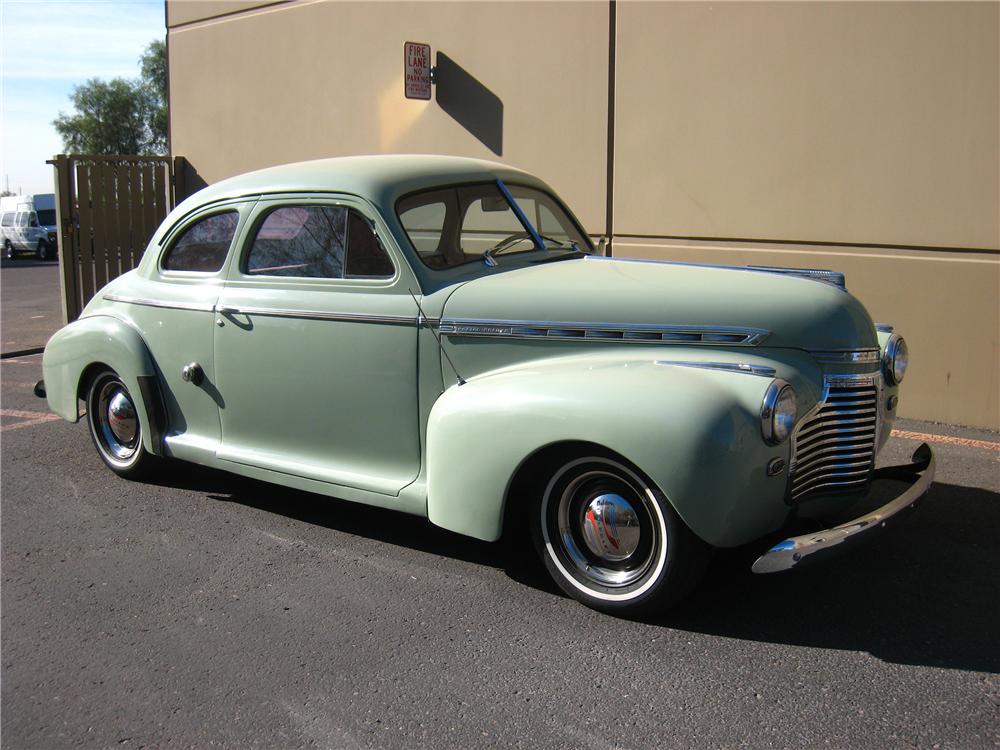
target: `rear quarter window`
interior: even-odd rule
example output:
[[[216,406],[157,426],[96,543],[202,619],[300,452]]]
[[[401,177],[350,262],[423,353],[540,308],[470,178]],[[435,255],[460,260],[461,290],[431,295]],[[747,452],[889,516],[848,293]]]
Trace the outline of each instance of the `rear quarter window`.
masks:
[[[239,215],[235,209],[225,212],[211,215],[201,219],[188,226],[171,244],[164,255],[161,266],[165,270],[211,273],[219,271],[224,264],[238,225]]]

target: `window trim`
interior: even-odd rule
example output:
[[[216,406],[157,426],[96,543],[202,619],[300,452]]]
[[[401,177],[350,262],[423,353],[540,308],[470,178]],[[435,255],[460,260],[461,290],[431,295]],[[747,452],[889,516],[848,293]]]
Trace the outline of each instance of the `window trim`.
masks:
[[[234,245],[240,236],[241,224],[243,220],[243,212],[238,204],[226,204],[219,206],[213,206],[203,211],[191,215],[173,226],[168,237],[164,238],[157,262],[157,270],[161,275],[179,278],[207,278],[224,274],[233,250]],[[184,269],[172,269],[165,267],[165,263],[176,244],[186,234],[187,230],[196,224],[215,216],[234,212],[237,216],[237,222],[224,259],[220,267],[213,271],[199,271]]]
[[[403,194],[394,201],[392,207],[395,219],[417,263],[426,271],[436,274],[446,273],[458,269],[473,267],[477,262],[477,258],[443,268],[434,268],[426,264],[412,241],[400,216],[399,206],[403,202],[415,196],[438,191],[488,185],[498,186],[496,180],[503,178],[495,177],[491,180],[480,180],[450,183],[434,186],[426,186]],[[518,187],[536,191],[549,197],[564,213],[572,225],[586,242],[590,253],[596,254],[596,249],[590,236],[584,229],[575,215],[561,198],[549,188],[525,183],[517,180],[510,181],[503,179],[503,183],[507,188]],[[532,250],[505,254],[505,258],[531,252],[544,252],[534,247]]]
[[[334,196],[309,196],[297,195],[267,196],[256,204],[241,239],[230,280],[262,283],[311,286],[336,285],[340,286],[355,285],[385,287],[393,285],[402,276],[400,264],[386,244],[386,236],[392,236],[387,229],[380,232],[378,222],[355,201]],[[371,228],[393,268],[393,274],[389,276],[373,277],[319,277],[251,274],[246,271],[250,252],[262,224],[271,213],[282,208],[309,207],[313,206],[331,206],[353,211]]]

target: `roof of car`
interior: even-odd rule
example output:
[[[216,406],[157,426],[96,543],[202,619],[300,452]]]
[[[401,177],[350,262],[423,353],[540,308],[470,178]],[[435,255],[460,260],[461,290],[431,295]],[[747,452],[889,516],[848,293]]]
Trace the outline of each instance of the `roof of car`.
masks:
[[[216,201],[256,194],[284,192],[345,192],[393,202],[400,196],[422,188],[462,181],[471,182],[501,178],[539,183],[538,179],[518,169],[497,162],[453,156],[431,155],[368,155],[315,160],[271,167],[228,178],[197,192],[178,206],[178,213],[182,214],[195,207]]]

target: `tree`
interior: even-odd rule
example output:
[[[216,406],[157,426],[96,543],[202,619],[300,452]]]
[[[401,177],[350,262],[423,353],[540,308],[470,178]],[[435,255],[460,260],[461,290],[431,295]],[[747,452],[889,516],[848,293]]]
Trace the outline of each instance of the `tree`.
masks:
[[[157,40],[148,46],[140,61],[141,77],[135,80],[120,78],[104,81],[94,78],[74,88],[71,99],[75,112],[69,115],[61,113],[52,123],[62,138],[67,153],[114,154],[144,155],[166,153],[167,116],[166,97],[166,58],[164,42]]]
[[[167,69],[166,46],[163,40],[155,40],[147,48],[140,60],[141,70],[140,80],[144,90],[149,99],[150,114],[149,125],[152,140],[156,153],[166,153],[168,121],[167,93]]]

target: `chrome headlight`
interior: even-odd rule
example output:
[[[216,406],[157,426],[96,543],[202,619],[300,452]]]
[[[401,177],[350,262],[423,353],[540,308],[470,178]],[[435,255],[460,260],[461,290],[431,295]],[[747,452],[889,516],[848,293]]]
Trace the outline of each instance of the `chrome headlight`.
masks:
[[[892,334],[887,341],[883,356],[883,370],[886,381],[891,385],[897,385],[903,380],[908,364],[908,347],[903,337],[898,334]]]
[[[784,380],[774,379],[766,391],[761,409],[761,429],[764,440],[771,445],[777,445],[785,441],[790,435],[795,424],[797,413],[797,398],[793,387]]]

